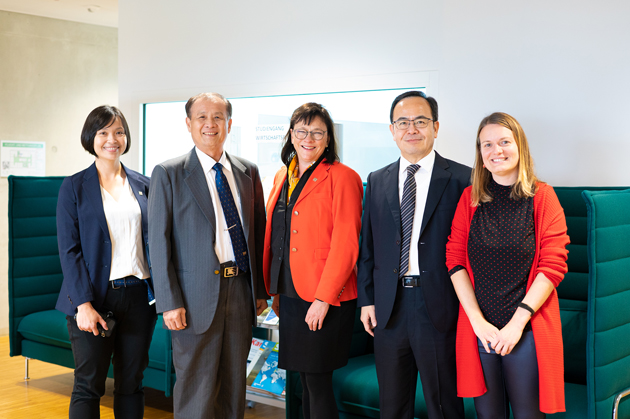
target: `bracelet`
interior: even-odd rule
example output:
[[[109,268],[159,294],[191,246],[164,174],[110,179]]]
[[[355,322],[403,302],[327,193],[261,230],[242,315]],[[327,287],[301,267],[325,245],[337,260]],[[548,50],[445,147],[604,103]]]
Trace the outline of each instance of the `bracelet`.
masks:
[[[528,305],[526,303],[520,302],[518,305],[518,307],[522,308],[530,312],[531,313],[530,317],[534,315],[535,313],[535,311]]]

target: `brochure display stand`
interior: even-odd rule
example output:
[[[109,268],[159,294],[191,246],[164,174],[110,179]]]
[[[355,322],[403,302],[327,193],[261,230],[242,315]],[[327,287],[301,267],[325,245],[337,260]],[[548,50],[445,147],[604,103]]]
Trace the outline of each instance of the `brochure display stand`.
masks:
[[[278,354],[279,344],[270,340],[273,330],[278,330],[279,319],[269,307],[258,317],[257,324],[258,327],[268,329],[268,340],[253,338],[248,358],[246,399],[251,403],[260,403],[285,409],[285,401],[286,373],[284,370],[277,368]]]

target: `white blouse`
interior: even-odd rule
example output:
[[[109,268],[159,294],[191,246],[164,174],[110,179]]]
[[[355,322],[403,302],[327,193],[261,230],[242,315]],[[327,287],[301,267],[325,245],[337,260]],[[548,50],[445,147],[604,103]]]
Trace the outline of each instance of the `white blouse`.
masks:
[[[112,257],[109,281],[130,276],[135,276],[140,279],[150,278],[149,270],[143,248],[142,225],[141,211],[138,203],[126,178],[125,177],[122,191],[117,202],[101,185],[101,193],[104,211],[108,226],[112,249]]]

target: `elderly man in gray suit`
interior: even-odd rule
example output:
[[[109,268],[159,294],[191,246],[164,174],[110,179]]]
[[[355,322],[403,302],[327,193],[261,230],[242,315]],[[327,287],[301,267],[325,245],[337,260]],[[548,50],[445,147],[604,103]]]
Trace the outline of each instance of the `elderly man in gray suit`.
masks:
[[[152,174],[149,196],[149,249],[158,312],[162,312],[165,326],[172,331],[173,357],[177,378],[174,390],[174,404],[175,418],[244,418],[246,363],[256,317],[267,307],[267,297],[262,275],[262,260],[265,220],[263,191],[257,166],[248,161],[224,152],[224,144],[232,123],[230,102],[217,93],[205,93],[192,97],[186,104],[186,123],[195,145],[191,152],[156,166]]]

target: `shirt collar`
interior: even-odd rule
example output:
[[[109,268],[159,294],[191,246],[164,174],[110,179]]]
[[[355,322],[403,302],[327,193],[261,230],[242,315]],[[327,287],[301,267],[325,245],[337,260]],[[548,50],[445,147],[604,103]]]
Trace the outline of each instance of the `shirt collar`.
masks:
[[[198,149],[196,146],[195,149],[196,153],[201,164],[205,174],[208,174],[213,168],[216,163],[218,163],[214,159]],[[226,155],[224,150],[218,162],[223,166],[223,168],[231,172],[232,170],[230,162]]]
[[[435,151],[431,150],[428,155],[416,163],[421,166],[419,172],[432,173],[433,168],[435,160]],[[399,176],[406,176],[407,167],[413,164],[402,156],[400,158],[400,163]]]

